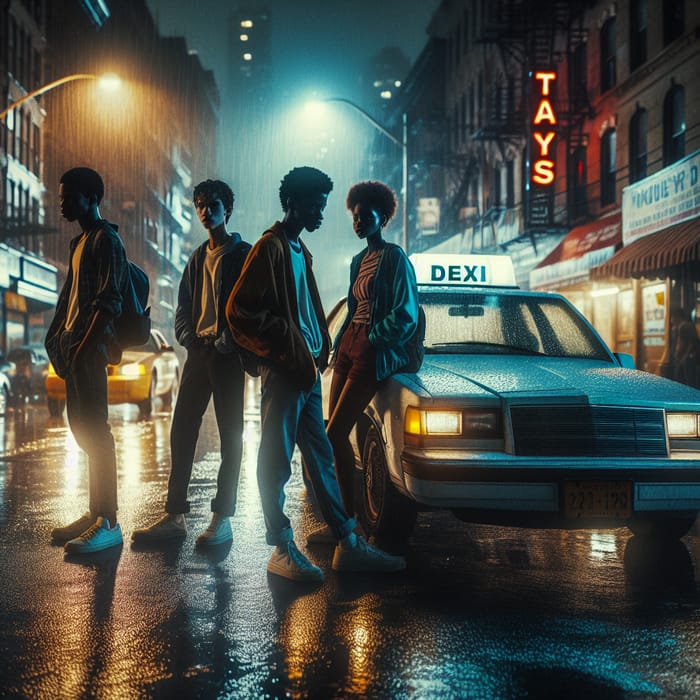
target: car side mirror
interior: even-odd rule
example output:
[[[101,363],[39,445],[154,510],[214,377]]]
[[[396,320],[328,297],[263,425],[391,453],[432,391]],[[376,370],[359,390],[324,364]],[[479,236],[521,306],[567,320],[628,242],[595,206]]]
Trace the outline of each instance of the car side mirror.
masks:
[[[627,353],[613,353],[622,367],[628,369],[635,369],[635,364],[634,359],[632,355]]]

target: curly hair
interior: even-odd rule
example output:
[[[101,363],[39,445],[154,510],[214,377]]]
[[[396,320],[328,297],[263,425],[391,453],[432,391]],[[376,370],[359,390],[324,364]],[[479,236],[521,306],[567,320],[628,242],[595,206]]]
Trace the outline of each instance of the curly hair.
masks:
[[[98,206],[104,197],[104,183],[100,175],[93,169],[86,167],[75,167],[65,172],[60,179],[60,184],[68,185],[87,197],[96,196]]]
[[[333,183],[330,177],[323,172],[315,168],[309,166],[295,167],[290,171],[285,176],[281,181],[279,192],[280,201],[284,212],[288,210],[287,200],[290,198],[294,200],[298,200],[303,198],[312,194],[329,194],[333,188]]]
[[[352,186],[348,192],[346,199],[346,208],[351,211],[359,203],[365,203],[379,212],[385,226],[392,219],[396,211],[397,205],[397,199],[395,194],[391,188],[382,182],[378,181],[363,181]]]
[[[197,184],[194,189],[192,201],[196,207],[197,201],[200,197],[204,197],[208,199],[220,199],[224,207],[227,221],[233,210],[235,196],[231,188],[224,181],[208,179]]]

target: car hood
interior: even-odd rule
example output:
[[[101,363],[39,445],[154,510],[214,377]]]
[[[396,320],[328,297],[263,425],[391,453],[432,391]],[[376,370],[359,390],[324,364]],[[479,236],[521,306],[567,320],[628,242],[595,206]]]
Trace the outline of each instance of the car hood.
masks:
[[[529,356],[426,355],[423,366],[416,377],[418,384],[427,395],[434,397],[499,397],[512,403],[529,402],[547,403],[550,396],[553,403],[566,398],[573,402],[585,400],[593,404],[652,406],[673,403],[680,405],[695,404],[696,411],[700,402],[700,391],[642,371],[625,369],[601,361],[589,359]]]

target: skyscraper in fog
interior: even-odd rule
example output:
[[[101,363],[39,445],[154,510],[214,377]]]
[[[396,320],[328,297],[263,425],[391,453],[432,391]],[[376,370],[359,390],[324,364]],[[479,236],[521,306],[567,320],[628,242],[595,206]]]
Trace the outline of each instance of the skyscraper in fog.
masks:
[[[267,101],[271,87],[272,70],[271,57],[271,16],[269,8],[265,4],[247,3],[235,7],[230,19],[229,68],[228,80],[230,91],[228,97],[234,100],[239,99],[261,105]]]

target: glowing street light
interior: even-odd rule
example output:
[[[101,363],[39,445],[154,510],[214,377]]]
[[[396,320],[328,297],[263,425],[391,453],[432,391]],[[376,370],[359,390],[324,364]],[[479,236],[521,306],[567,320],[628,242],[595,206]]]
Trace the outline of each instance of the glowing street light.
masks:
[[[74,81],[81,80],[97,80],[98,84],[100,88],[108,91],[116,91],[121,85],[121,80],[115,73],[106,73],[99,76],[94,74],[84,73],[76,73],[55,80],[41,87],[26,94],[0,112],[0,120],[4,119],[14,109],[28,100],[43,94],[63,84]]]
[[[361,107],[347,98],[333,97],[308,102],[306,108],[309,113],[318,113],[323,103],[338,102],[348,105],[359,113],[387,138],[401,149],[402,153],[402,243],[404,250],[408,255],[408,215],[407,200],[408,178],[407,118],[406,112],[402,112],[402,135],[400,139],[396,136]]]

